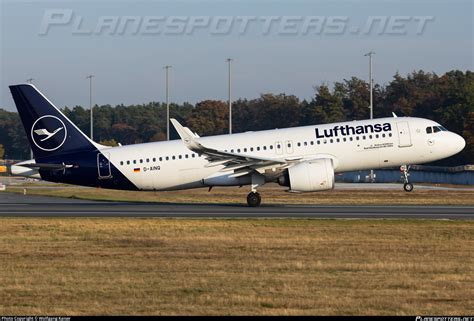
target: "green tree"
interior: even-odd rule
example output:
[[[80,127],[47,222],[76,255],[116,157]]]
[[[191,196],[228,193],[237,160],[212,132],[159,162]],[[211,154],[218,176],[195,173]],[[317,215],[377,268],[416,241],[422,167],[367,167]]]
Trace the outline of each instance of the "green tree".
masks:
[[[259,130],[279,128],[284,128],[298,126],[300,121],[300,103],[298,98],[293,95],[280,94],[276,95],[270,94],[263,94],[257,99],[250,101],[250,108],[253,115],[251,119],[252,130]]]
[[[207,100],[198,103],[186,122],[189,128],[200,135],[214,135],[228,133],[228,108],[227,104],[221,101]]]
[[[324,84],[314,88],[315,92],[315,96],[313,100],[302,107],[302,117],[301,124],[306,125],[326,123],[343,121],[346,119],[343,104],[342,97],[335,93],[331,93],[329,87]]]
[[[113,147],[118,146],[118,143],[113,139],[109,139],[107,140],[102,140],[98,143],[105,146],[107,146]]]

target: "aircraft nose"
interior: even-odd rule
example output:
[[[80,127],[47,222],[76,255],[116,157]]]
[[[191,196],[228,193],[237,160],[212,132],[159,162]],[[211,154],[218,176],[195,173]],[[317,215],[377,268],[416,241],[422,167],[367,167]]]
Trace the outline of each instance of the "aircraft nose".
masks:
[[[455,134],[454,134],[455,136],[452,142],[454,148],[456,152],[457,153],[461,152],[465,147],[466,146],[466,142],[464,138],[462,136]]]

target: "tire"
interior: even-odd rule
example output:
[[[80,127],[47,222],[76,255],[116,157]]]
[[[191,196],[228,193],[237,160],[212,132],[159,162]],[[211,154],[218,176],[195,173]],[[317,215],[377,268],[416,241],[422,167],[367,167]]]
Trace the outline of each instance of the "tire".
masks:
[[[405,183],[404,186],[404,190],[407,192],[412,192],[414,188],[413,184],[409,183]]]
[[[261,202],[261,199],[260,194],[252,192],[248,194],[247,199],[247,203],[249,207],[256,207],[260,206]]]

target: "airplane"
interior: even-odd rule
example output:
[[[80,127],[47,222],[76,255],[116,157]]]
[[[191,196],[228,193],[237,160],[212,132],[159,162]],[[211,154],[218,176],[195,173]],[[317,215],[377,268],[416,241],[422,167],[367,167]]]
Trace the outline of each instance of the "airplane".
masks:
[[[288,192],[316,192],[334,189],[336,174],[351,171],[399,167],[403,173],[404,191],[411,192],[414,186],[409,181],[409,164],[418,164],[432,162],[452,156],[463,150],[466,144],[463,138],[431,120],[411,117],[393,117],[233,134],[201,137],[174,119],[170,119],[181,139],[114,147],[104,146],[91,140],[80,130],[31,83],[9,86],[35,157],[11,166],[11,174],[54,182],[111,189],[139,191],[163,191],[224,186],[251,186],[246,203],[251,207],[261,206],[261,199],[258,188],[267,183],[274,182],[286,187]]]

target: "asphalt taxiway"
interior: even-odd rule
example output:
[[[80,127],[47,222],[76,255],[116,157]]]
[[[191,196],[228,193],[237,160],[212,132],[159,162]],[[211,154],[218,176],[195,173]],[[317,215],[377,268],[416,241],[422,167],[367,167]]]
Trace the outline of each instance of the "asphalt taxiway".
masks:
[[[203,218],[281,218],[285,217],[294,218],[401,218],[422,219],[459,219],[470,220],[474,219],[474,206],[329,206],[265,205],[258,208],[250,208],[244,205],[240,206],[224,204],[188,204],[113,202],[90,201],[38,196],[31,196],[4,192],[0,192],[0,217],[138,217]]]

